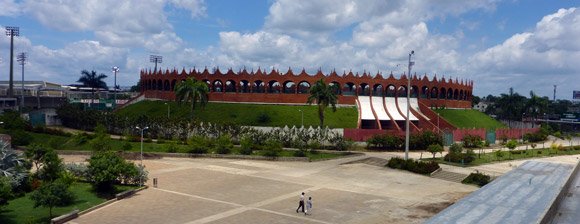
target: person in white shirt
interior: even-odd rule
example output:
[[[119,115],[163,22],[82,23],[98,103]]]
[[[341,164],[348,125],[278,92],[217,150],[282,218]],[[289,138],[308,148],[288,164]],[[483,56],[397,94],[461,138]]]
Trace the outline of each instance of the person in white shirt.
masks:
[[[302,209],[303,214],[305,212],[304,203],[305,194],[303,191],[301,195],[300,194],[300,199],[298,208],[296,209],[296,213],[298,213],[298,211],[301,207]]]

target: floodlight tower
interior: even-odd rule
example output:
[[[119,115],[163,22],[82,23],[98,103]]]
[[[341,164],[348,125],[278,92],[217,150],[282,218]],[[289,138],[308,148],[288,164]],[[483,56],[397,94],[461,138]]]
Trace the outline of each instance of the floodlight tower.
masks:
[[[9,82],[8,97],[12,97],[13,95],[13,42],[14,36],[19,36],[19,27],[6,27],[6,34],[8,37],[9,35],[11,39],[10,52],[10,75]]]
[[[150,55],[150,61],[151,63],[155,63],[155,67],[154,71],[158,70],[157,69],[157,65],[158,63],[162,63],[162,56],[156,55]]]
[[[21,114],[23,112],[24,100],[24,65],[26,64],[27,54],[26,52],[22,52],[17,56],[17,60],[22,67],[22,72],[21,95],[20,110]]]
[[[405,160],[408,160],[409,144],[409,125],[410,101],[411,75],[411,69],[412,67],[415,63],[411,61],[411,56],[414,55],[414,50],[412,50],[409,55],[408,68],[408,73],[407,80],[408,78],[407,95],[407,104],[406,123],[406,131],[405,150]]]

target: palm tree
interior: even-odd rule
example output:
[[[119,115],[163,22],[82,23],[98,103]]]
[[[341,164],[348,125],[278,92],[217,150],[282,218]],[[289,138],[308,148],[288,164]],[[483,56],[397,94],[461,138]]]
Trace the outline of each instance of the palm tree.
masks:
[[[543,98],[538,97],[533,91],[530,91],[530,97],[527,102],[526,105],[526,111],[531,115],[534,120],[537,119],[537,115],[545,112],[545,111],[547,104],[546,100]]]
[[[513,87],[509,89],[509,94],[504,94],[502,93],[500,97],[496,103],[496,108],[498,108],[502,111],[498,114],[503,118],[511,120],[519,120],[524,108],[524,103],[525,97],[518,94],[519,93],[514,93]]]
[[[86,70],[82,70],[81,72],[81,76],[77,82],[81,82],[83,87],[88,87],[92,88],[92,94],[91,96],[93,100],[94,98],[94,94],[95,88],[107,88],[107,84],[102,80],[108,77],[108,76],[102,73],[97,75],[97,72],[93,70],[90,72]]]
[[[193,120],[193,112],[199,99],[201,106],[205,108],[206,103],[207,104],[209,96],[208,95],[209,89],[208,85],[204,82],[200,82],[192,78],[187,78],[186,80],[179,83],[175,86],[175,90],[176,98],[180,105],[183,100],[186,104],[190,98],[192,102],[191,113],[191,120]]]
[[[309,90],[310,97],[307,99],[307,103],[312,104],[315,100],[318,105],[318,113],[320,121],[320,128],[323,128],[324,114],[325,108],[331,105],[334,113],[336,110],[337,97],[334,93],[339,86],[335,85],[327,86],[323,78],[321,80],[317,81],[313,85]]]

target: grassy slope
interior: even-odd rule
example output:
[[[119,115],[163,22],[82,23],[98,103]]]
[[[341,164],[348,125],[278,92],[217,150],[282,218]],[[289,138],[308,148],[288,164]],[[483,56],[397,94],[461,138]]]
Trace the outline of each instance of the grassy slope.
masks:
[[[455,126],[459,128],[471,128],[476,127],[481,128],[485,127],[489,130],[494,130],[498,128],[504,128],[508,127],[485,114],[479,111],[475,110],[470,110],[448,109],[435,109],[434,111],[442,116],[446,120]]]
[[[304,126],[319,126],[319,121],[316,105],[302,105],[298,106],[290,105],[276,105],[217,103],[208,103],[205,109],[197,107],[194,112],[195,119],[212,122],[227,121],[231,121],[241,125],[260,126],[271,126],[282,127],[286,125],[290,127],[294,125],[301,126],[301,114],[299,110],[304,110]],[[167,102],[170,106],[170,117],[177,117],[189,118],[191,104],[183,104],[180,106],[177,102],[171,101],[143,101],[136,104],[130,105],[117,112],[119,115],[130,116],[138,116],[144,114],[161,117],[167,116]],[[326,109],[325,114],[324,125],[333,128],[356,128],[358,114],[355,107],[340,107],[334,113],[330,107]],[[258,117],[263,114],[267,114],[271,118],[269,122],[258,123]]]
[[[33,223],[49,223],[49,208],[41,207],[33,208],[34,203],[35,202],[29,199],[29,192],[24,196],[10,201],[8,206],[3,207],[3,210],[0,214],[0,223],[8,224],[13,223],[26,223],[30,221],[34,221]],[[100,198],[92,190],[92,186],[87,183],[74,183],[70,189],[76,196],[75,200],[72,205],[61,207],[54,207],[52,212],[54,217],[56,217],[72,211],[75,209],[82,211],[106,201],[106,199]],[[130,187],[123,186],[121,187],[117,187],[116,191],[119,192],[129,189]]]

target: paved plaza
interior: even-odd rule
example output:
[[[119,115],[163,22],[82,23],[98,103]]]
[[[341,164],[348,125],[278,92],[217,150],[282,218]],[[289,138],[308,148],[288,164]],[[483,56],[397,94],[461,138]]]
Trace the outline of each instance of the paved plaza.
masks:
[[[144,161],[152,184],[151,178],[158,178],[158,188],[150,187],[129,198],[118,201],[73,220],[68,223],[421,223],[441,210],[478,189],[477,187],[444,181],[403,171],[359,163],[340,165],[347,162],[359,160],[368,156],[359,156],[320,162],[284,162],[239,160],[167,158]],[[302,213],[296,213],[300,192],[305,192],[307,197],[312,197],[313,207],[312,216],[306,216]],[[82,161],[86,158],[78,156],[64,156],[65,161]]]
[[[405,155],[399,152],[383,153],[366,151],[366,155],[319,162],[286,162],[243,160],[175,158],[166,158],[143,161],[151,179],[147,184],[151,186],[153,178],[158,178],[158,188],[151,187],[123,200],[118,201],[73,220],[68,223],[327,223],[421,223],[478,189],[474,186],[450,182],[408,172],[359,163],[348,163],[370,157],[387,158]],[[504,174],[525,162],[526,159],[465,168],[442,165],[444,170],[461,173],[470,173],[476,170],[498,176]],[[306,216],[302,213],[296,213],[300,192],[305,192],[307,197],[312,197],[313,207],[312,216]],[[536,158],[530,160],[570,164],[577,164],[578,155],[552,157]],[[66,162],[78,162],[86,160],[87,156],[63,156]],[[422,154],[412,151],[410,158],[419,158]]]

